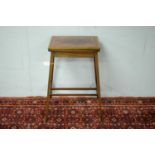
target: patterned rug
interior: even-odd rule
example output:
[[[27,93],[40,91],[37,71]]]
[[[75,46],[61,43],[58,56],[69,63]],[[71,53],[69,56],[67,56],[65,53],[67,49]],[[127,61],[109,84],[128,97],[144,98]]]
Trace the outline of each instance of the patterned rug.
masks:
[[[85,129],[116,129],[139,128],[146,128],[151,129],[155,128],[155,97],[105,97],[100,99],[80,97],[76,98],[64,98],[56,97],[51,99],[49,105],[48,118],[46,123],[45,118],[45,105],[48,100],[44,97],[28,97],[8,98],[0,97],[0,128],[7,129],[15,128],[24,129],[42,129],[40,128],[49,129],[68,129],[72,128]]]

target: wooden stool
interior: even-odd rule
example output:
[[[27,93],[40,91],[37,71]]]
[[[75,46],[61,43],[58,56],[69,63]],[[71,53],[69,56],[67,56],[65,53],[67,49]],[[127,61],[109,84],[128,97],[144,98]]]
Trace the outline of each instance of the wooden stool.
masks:
[[[99,72],[98,57],[98,53],[100,50],[98,39],[96,36],[53,36],[50,42],[48,49],[51,53],[50,64],[49,75],[48,88],[47,97],[50,98],[53,96],[97,96],[99,99],[100,97],[100,91]],[[96,88],[53,88],[52,86],[53,80],[54,62],[54,58],[57,57],[66,57],[85,58],[92,58],[94,59],[95,77],[96,84]],[[53,92],[55,90],[96,90],[96,94],[52,94],[52,90]],[[47,108],[48,110],[48,106],[47,104]]]

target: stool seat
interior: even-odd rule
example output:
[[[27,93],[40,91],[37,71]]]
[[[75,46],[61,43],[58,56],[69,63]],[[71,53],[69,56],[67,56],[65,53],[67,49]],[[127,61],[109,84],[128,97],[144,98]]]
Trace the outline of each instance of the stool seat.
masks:
[[[98,38],[95,36],[53,36],[50,42],[48,49],[49,51],[60,52],[83,52],[81,53],[92,51],[98,52],[100,49]]]

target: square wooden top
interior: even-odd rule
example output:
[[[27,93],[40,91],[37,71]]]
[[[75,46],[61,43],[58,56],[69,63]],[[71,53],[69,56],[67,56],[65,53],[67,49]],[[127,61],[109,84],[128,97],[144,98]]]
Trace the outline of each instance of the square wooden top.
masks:
[[[50,42],[48,49],[49,51],[58,52],[73,51],[71,52],[78,51],[94,51],[98,52],[100,49],[98,38],[97,36],[53,36]]]

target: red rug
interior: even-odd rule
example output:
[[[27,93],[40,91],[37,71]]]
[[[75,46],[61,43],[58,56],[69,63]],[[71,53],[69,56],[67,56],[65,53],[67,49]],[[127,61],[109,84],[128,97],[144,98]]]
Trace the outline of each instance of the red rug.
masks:
[[[22,98],[0,98],[0,128],[7,129],[15,128],[24,129],[28,128],[32,129],[36,128],[55,129],[59,128],[60,129],[68,129],[73,128],[84,129],[88,128],[89,129],[110,129],[117,128],[115,129],[138,128],[142,128],[155,129],[155,97],[109,97],[101,98],[100,100],[93,98],[54,98],[50,100],[50,103],[48,117],[48,121],[46,122],[44,121],[45,115],[45,105],[46,101],[47,101],[45,97],[24,97]]]

